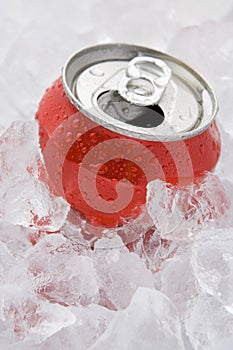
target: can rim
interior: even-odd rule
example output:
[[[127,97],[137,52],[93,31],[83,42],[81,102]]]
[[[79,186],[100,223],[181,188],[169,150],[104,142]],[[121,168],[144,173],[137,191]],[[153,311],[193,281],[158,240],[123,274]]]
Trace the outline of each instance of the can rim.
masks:
[[[75,106],[81,112],[90,119],[99,125],[100,125],[119,134],[144,140],[159,141],[161,142],[166,141],[174,141],[188,139],[203,133],[212,124],[216,117],[219,108],[216,95],[212,87],[201,74],[196,71],[186,63],[174,56],[163,52],[142,46],[125,43],[106,43],[104,44],[99,44],[86,47],[70,56],[66,62],[62,70],[62,81],[65,93],[69,99]],[[131,49],[139,51],[146,50],[152,54],[156,55],[156,54],[168,59],[186,70],[199,81],[206,90],[207,90],[211,100],[212,106],[212,111],[211,116],[208,121],[204,125],[185,132],[176,133],[172,136],[160,135],[156,135],[149,133],[144,134],[142,133],[129,131],[128,124],[122,122],[115,124],[107,123],[97,116],[90,110],[84,108],[78,99],[73,93],[67,81],[67,71],[71,63],[80,57],[95,50],[109,50],[112,48],[116,49],[116,47],[120,49]]]

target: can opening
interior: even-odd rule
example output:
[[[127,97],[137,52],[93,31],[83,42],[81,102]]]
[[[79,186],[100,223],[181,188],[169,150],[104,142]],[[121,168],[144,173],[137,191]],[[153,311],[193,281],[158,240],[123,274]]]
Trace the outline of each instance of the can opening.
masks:
[[[119,95],[118,91],[106,91],[101,94],[98,98],[98,106],[102,111],[110,116],[115,119],[126,123],[134,126],[146,128],[153,128],[158,126],[163,123],[164,119],[164,113],[162,109],[158,105],[144,106],[140,106],[131,104]]]

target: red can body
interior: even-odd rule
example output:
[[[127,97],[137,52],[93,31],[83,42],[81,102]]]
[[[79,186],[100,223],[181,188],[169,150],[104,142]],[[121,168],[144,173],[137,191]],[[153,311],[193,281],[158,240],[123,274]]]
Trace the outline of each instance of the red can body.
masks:
[[[136,218],[141,212],[146,200],[146,188],[148,181],[159,178],[174,184],[190,184],[197,178],[201,177],[205,171],[212,171],[217,163],[220,153],[220,134],[214,121],[205,131],[191,138],[169,142],[150,141],[132,138],[112,131],[93,122],[76,108],[67,97],[60,78],[47,90],[40,103],[36,117],[39,123],[41,148],[44,155],[46,165],[54,192],[58,195],[62,195],[72,207],[78,210],[91,224],[106,227],[116,227],[129,220]],[[114,209],[114,204],[118,196],[124,197],[124,180],[126,185],[126,194],[130,185],[130,199],[125,205],[117,204]],[[92,155],[82,179],[83,187],[78,179],[79,173],[84,159],[92,151]],[[92,190],[88,191],[91,186],[90,181],[94,182],[98,193],[97,204],[92,205],[95,198],[90,198]],[[98,209],[98,200],[104,201],[111,206],[111,210]],[[106,162],[106,143],[108,141],[112,158]],[[122,187],[118,194],[117,186],[121,182]],[[93,173],[98,169],[93,179]],[[87,191],[82,190],[87,187]]]

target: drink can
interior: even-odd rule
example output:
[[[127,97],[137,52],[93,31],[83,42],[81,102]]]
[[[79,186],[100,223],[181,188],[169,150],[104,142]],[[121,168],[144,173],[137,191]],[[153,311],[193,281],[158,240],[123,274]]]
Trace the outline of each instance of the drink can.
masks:
[[[214,169],[220,155],[220,137],[215,119],[218,107],[215,95],[209,84],[194,70],[179,60],[167,54],[144,47],[125,44],[104,44],[87,48],[75,54],[66,62],[61,75],[46,91],[40,103],[36,117],[39,123],[40,133],[40,143],[49,177],[49,182],[55,194],[61,196],[92,225],[109,228],[118,227],[137,218],[145,208],[147,185],[151,180],[160,179],[176,185],[187,185],[192,183],[206,172]]]

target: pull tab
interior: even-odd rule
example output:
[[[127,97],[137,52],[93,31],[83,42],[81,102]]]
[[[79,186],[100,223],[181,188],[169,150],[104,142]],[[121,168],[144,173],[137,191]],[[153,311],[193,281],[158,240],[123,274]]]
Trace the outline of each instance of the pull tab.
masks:
[[[151,57],[144,56],[140,57],[136,57],[130,61],[126,70],[119,83],[118,88],[119,93],[124,99],[133,104],[141,106],[147,106],[156,104],[160,99],[163,93],[166,88],[171,77],[171,69],[166,65],[164,61]]]

